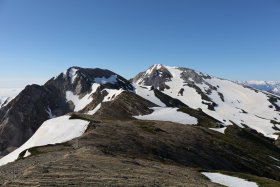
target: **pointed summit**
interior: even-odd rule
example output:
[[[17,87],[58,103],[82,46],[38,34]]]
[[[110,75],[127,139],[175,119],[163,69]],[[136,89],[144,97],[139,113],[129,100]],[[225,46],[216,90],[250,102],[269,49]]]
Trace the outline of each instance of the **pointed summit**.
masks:
[[[140,85],[151,86],[160,90],[163,90],[168,87],[166,87],[165,82],[170,81],[173,76],[172,75],[170,72],[164,65],[160,64],[156,64],[152,66],[149,69],[144,72],[139,73],[133,80],[133,82]]]
[[[56,77],[51,79],[42,86],[36,85],[28,85],[17,97],[7,104],[7,99],[1,99],[0,102],[0,150],[0,155],[2,156],[10,152],[24,143],[33,135],[43,122],[55,116],[59,117],[70,112],[77,112],[79,111],[88,112],[96,108],[96,105],[113,100],[124,91],[132,91],[133,87],[130,82],[121,76],[109,70],[96,68],[94,69],[75,67],[71,67]]]

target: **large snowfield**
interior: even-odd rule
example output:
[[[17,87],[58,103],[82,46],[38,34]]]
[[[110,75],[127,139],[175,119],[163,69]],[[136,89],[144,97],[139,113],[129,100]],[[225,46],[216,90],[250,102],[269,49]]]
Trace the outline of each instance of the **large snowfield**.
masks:
[[[204,172],[202,174],[206,176],[208,178],[213,182],[216,183],[229,187],[258,187],[258,185],[254,182],[250,182],[244,179],[238,178],[239,177],[234,177],[226,175],[220,173],[216,173]]]
[[[202,92],[208,96],[211,100],[217,104],[214,111],[208,109],[208,107],[205,103],[209,102],[202,99],[202,97],[196,90],[196,89],[188,85],[182,78],[182,74],[183,70],[175,67],[164,66],[172,75],[171,80],[164,83],[171,88],[170,89],[166,89],[162,92],[174,98],[178,99],[190,107],[196,109],[200,108],[207,114],[222,122],[225,126],[235,124],[243,128],[243,127],[247,126],[257,131],[270,138],[276,139],[279,137],[275,133],[280,132],[275,129],[280,128],[280,125],[271,123],[272,120],[280,122],[280,112],[276,111],[276,109],[268,100],[269,98],[267,94],[260,91],[256,91],[252,89],[243,86],[234,82],[210,76],[207,78],[203,78],[203,83],[195,83],[196,86],[200,88]],[[161,106],[165,105],[155,97],[153,90],[147,89],[145,84],[140,82],[144,79],[141,79],[135,83],[136,93],[148,100]],[[156,65],[145,72],[145,76],[149,76],[153,69],[159,69],[159,65]],[[179,95],[178,93],[182,87],[184,90],[184,95]],[[215,90],[211,90],[210,85],[217,88]],[[280,105],[280,99],[275,103]],[[196,72],[198,74],[202,76],[202,73]],[[223,96],[224,101],[222,100],[221,95]],[[208,93],[209,89],[212,93]],[[191,82],[192,79],[188,78]]]
[[[67,116],[63,116],[55,118],[45,121],[35,133],[27,142],[17,149],[4,157],[0,159],[0,166],[16,160],[21,152],[27,149],[34,147],[60,143],[68,141],[80,136],[84,133],[88,126],[89,122],[75,119],[76,120],[69,120],[70,116],[65,115]],[[27,155],[24,156],[28,156],[28,153]]]

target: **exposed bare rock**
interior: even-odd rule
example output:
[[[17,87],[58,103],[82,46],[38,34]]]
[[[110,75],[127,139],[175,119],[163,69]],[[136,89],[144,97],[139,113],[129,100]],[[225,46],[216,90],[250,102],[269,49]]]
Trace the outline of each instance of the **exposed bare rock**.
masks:
[[[149,108],[158,106],[154,104],[147,100],[146,100],[139,96],[134,93],[125,91],[126,92],[123,92],[114,99],[113,101],[109,102],[102,103],[101,107],[95,115],[100,117],[104,119],[108,119],[112,118],[117,119],[131,118],[133,116],[146,115],[151,113],[154,111],[153,110]]]
[[[94,101],[98,100],[97,96],[104,94],[103,89],[119,89],[133,91],[133,86],[124,78],[108,70],[98,69],[88,69],[76,67],[72,67],[65,72],[60,74],[59,76],[51,79],[44,86],[34,85],[27,86],[17,97],[4,107],[0,109],[0,156],[4,156],[27,141],[31,137],[44,121],[55,116],[57,117],[73,111],[74,109],[74,102],[67,102],[66,93],[69,91],[80,98],[82,98],[87,94],[92,92],[92,84],[99,82],[100,86],[95,95],[92,95]]]

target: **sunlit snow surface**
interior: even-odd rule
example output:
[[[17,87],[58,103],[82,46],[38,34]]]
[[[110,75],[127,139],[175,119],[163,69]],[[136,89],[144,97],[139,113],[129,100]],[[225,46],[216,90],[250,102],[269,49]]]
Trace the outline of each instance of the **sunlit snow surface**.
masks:
[[[227,127],[224,127],[220,128],[208,128],[215,131],[216,131],[220,133],[225,134],[225,131]]]
[[[72,85],[75,81],[77,77],[77,75],[78,69],[76,68],[71,68],[68,73],[69,78],[71,79],[71,80]],[[67,74],[67,70],[64,74],[64,76],[68,76],[65,74]]]
[[[161,107],[153,107],[154,112],[148,115],[138,116],[134,116],[135,118],[143,120],[150,120],[167,121],[174,122],[184,124],[189,124],[193,125],[198,123],[198,120],[195,118],[185,113],[177,111],[178,109],[179,108]]]
[[[258,185],[254,182],[250,182],[244,179],[238,178],[239,177],[234,177],[218,173],[203,172],[202,174],[204,175],[212,181],[212,182],[216,183],[229,187],[258,187]]]
[[[160,101],[155,95],[153,91],[150,90],[150,87],[146,86],[142,86],[142,87],[136,84],[134,84],[135,90],[136,94],[137,94],[144,98],[145,99],[150,101],[159,106],[165,107],[165,104]]]
[[[104,84],[109,84],[107,83],[113,84],[117,83],[117,75],[113,75],[108,78],[105,77],[95,78],[94,81],[99,84],[103,85]]]
[[[1,159],[0,160],[0,166],[16,160],[21,152],[27,149],[34,147],[60,143],[65,142],[80,136],[84,133],[88,126],[89,122],[81,120],[76,120],[78,119],[69,120],[70,116],[63,116],[55,118],[54,118],[44,122],[31,138],[24,144],[20,147],[14,151],[7,155]],[[28,152],[25,156],[29,156]]]
[[[208,76],[202,79],[206,82],[200,83],[195,83],[196,86],[214,102],[219,106],[215,106],[215,111],[209,110],[207,105],[202,103],[205,102],[195,88],[188,86],[181,76],[183,70],[175,67],[164,66],[173,76],[170,81],[166,81],[166,85],[170,87],[170,89],[166,89],[162,92],[172,97],[178,99],[190,107],[196,109],[200,108],[207,114],[222,122],[226,126],[235,124],[241,127],[247,126],[261,133],[267,137],[276,139],[279,137],[275,133],[280,132],[275,129],[280,128],[280,125],[274,124],[277,128],[271,123],[271,119],[280,123],[280,112],[276,110],[274,106],[268,101],[269,97],[264,93],[253,90],[231,81],[221,79],[214,77]],[[145,89],[146,85],[140,81],[137,80],[136,93],[148,100],[155,103],[160,106],[164,106],[154,95],[153,90]],[[206,92],[211,88],[206,84],[209,84],[218,89],[216,90],[212,89],[210,94]],[[183,95],[178,94],[181,88],[185,89]],[[224,100],[223,102],[219,94],[223,94]],[[151,69],[145,72],[146,74],[152,72]],[[275,104],[280,105],[280,98]],[[158,68],[158,65],[157,65],[151,68]],[[204,75],[202,73],[196,72],[200,75]]]
[[[89,111],[88,114],[91,115],[95,114],[101,107],[101,103],[99,103],[94,109]]]
[[[93,83],[92,86],[92,91],[81,98],[80,97],[79,95],[75,95],[72,91],[67,91],[66,94],[66,100],[69,101],[67,102],[72,101],[74,105],[74,111],[77,112],[83,109],[89,104],[93,101],[93,99],[92,95],[96,92],[100,85],[101,84],[95,83]],[[105,91],[108,93],[104,98],[102,102],[106,102],[114,100],[117,96],[123,92],[125,90],[119,89],[121,90],[115,89],[105,89],[101,92]],[[88,114],[94,114],[101,107],[101,103],[93,110],[88,112]]]
[[[76,112],[81,110],[86,107],[86,106],[92,102],[93,98],[92,99],[92,94],[96,92],[96,91],[100,85],[95,83],[92,86],[92,91],[84,96],[85,97],[82,97],[81,99],[79,95],[75,95],[73,92],[69,91],[66,92],[66,97],[67,101],[72,101],[75,107],[74,110]]]

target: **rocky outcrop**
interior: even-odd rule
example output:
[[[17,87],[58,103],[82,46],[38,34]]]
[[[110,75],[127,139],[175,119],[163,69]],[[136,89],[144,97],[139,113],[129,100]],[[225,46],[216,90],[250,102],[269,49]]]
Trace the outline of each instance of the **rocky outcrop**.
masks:
[[[113,101],[109,102],[102,103],[101,108],[97,111],[98,112],[94,115],[100,117],[98,118],[109,119],[119,119],[132,118],[133,116],[146,115],[151,113],[154,111],[153,110],[149,108],[158,106],[147,100],[146,100],[139,96],[134,93],[125,91],[126,92],[123,92],[114,99]]]
[[[280,117],[279,119],[280,111],[280,98],[274,95],[247,87],[228,80],[208,75],[188,68],[164,66],[165,65],[154,65],[144,72],[140,74],[133,79],[137,93],[148,100],[157,102],[158,105],[165,105],[169,107],[179,106],[183,106],[182,104],[196,110],[200,109],[206,114],[214,118],[224,124],[224,126],[236,124],[241,127],[246,126],[256,130],[262,133],[267,137],[277,139],[279,131]],[[162,102],[160,103],[157,99],[158,99]]]
[[[172,76],[172,74],[163,66],[159,64],[156,65],[154,65],[147,70],[146,72],[142,72],[136,76],[133,80],[133,82],[137,82],[137,84],[143,84],[147,86],[151,86],[156,89],[162,90],[170,88],[164,83],[171,80]]]
[[[67,100],[66,96],[66,92],[70,92],[80,98],[82,98],[87,94],[92,93],[92,85],[99,82],[100,86],[96,94],[89,97],[93,97],[102,93],[106,89],[119,89],[133,91],[133,87],[128,80],[108,70],[98,69],[88,69],[76,67],[72,67],[65,72],[56,77],[53,78],[41,86],[37,85],[31,85],[26,87],[17,97],[4,107],[0,109],[0,156],[4,156],[27,141],[32,136],[42,123],[50,118],[63,115],[74,111],[73,102]],[[97,101],[94,98],[93,101]]]
[[[35,132],[42,123],[51,117],[50,115],[54,112],[50,109],[59,108],[59,110],[55,111],[56,115],[61,115],[69,111],[69,109],[65,102],[62,102],[62,99],[55,93],[43,86],[34,85],[30,85],[25,88],[19,95],[6,106],[0,110],[0,147],[1,155],[4,155],[16,148],[29,139]]]

